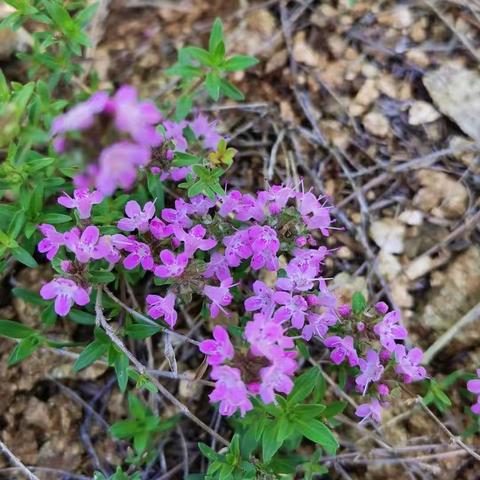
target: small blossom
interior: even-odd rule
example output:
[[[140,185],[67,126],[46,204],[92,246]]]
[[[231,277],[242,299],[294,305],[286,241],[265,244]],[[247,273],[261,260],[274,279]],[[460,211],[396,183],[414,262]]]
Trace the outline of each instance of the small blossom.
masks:
[[[324,340],[324,345],[329,348],[333,349],[330,355],[331,360],[337,365],[341,364],[345,358],[348,358],[349,363],[351,367],[358,365],[359,361],[357,353],[353,344],[353,339],[350,335],[343,338],[336,336],[332,336]]]
[[[74,304],[83,306],[89,303],[89,294],[86,289],[79,286],[72,280],[63,278],[57,278],[45,284],[40,290],[40,294],[43,299],[49,300],[55,298],[55,303],[54,308],[56,313],[61,316],[67,315]]]
[[[299,210],[306,225],[310,230],[319,229],[324,236],[329,236],[329,229],[332,222],[330,215],[330,209],[320,204],[320,203],[313,193],[309,192],[304,194],[299,194]]]
[[[273,296],[274,301],[278,304],[283,305],[274,313],[274,318],[276,321],[283,322],[287,320],[291,320],[292,326],[295,328],[301,329],[305,322],[305,317],[308,305],[305,299],[299,295],[292,296],[291,294],[284,292],[276,292]]]
[[[194,133],[197,139],[202,139],[205,148],[211,150],[216,150],[217,146],[219,142],[223,137],[219,135],[215,128],[217,123],[216,121],[208,123],[208,118],[202,114],[198,114],[194,120],[189,123],[190,127]]]
[[[390,392],[390,390],[388,386],[384,384],[378,384],[377,386],[377,390],[380,396],[388,396]]]
[[[186,121],[176,122],[168,120],[163,122],[163,126],[165,129],[166,135],[166,139],[175,142],[175,150],[182,152],[184,152],[188,145],[187,141],[183,134],[183,130],[187,127],[188,123]]]
[[[478,369],[476,373],[478,378],[471,380],[470,379],[467,383],[467,390],[472,393],[472,394],[477,395],[477,400],[475,404],[471,407],[472,412],[478,415],[480,415],[480,369]]]
[[[173,232],[173,227],[170,225],[167,226],[163,221],[156,217],[154,217],[150,222],[149,227],[150,233],[157,239],[161,239],[169,237]]]
[[[175,304],[176,296],[171,291],[164,297],[157,295],[153,295],[151,294],[146,297],[147,307],[147,311],[150,316],[156,320],[163,317],[164,321],[173,329],[176,323],[177,319],[177,313],[175,309]]]
[[[210,258],[210,262],[206,264],[206,268],[203,274],[204,278],[211,278],[215,276],[220,282],[222,281],[231,280],[231,274],[225,256],[215,251]]]
[[[371,417],[375,422],[380,423],[381,419],[382,408],[380,402],[376,399],[372,399],[370,403],[366,403],[358,406],[355,412],[356,415],[362,419],[361,423],[365,422]]]
[[[245,384],[241,379],[240,370],[224,365],[212,367],[211,378],[216,380],[215,388],[209,396],[210,402],[220,402],[219,410],[221,415],[230,416],[240,409],[240,415],[243,417],[248,411],[253,409],[253,405],[248,398],[248,392]]]
[[[348,304],[343,304],[338,307],[338,313],[343,317],[347,317],[351,314],[352,310],[351,306]]]
[[[146,232],[149,228],[149,222],[155,213],[155,207],[153,202],[147,202],[142,210],[139,204],[135,201],[131,200],[126,203],[125,212],[128,218],[123,218],[117,223],[117,227],[121,230],[131,232],[136,229],[142,233]]]
[[[73,193],[73,198],[65,193],[57,199],[59,204],[69,209],[74,208],[78,209],[80,219],[86,219],[90,217],[93,204],[99,204],[103,200],[103,196],[100,192],[96,191],[91,192],[87,189],[75,189]]]
[[[76,227],[70,231],[65,233],[64,238],[66,247],[75,254],[77,260],[82,263],[86,263],[91,259],[99,259],[104,257],[107,254],[105,245],[98,243],[99,237],[99,229],[95,226],[90,225],[82,232]]]
[[[64,235],[56,230],[54,226],[47,224],[42,224],[38,226],[40,232],[46,237],[40,241],[38,245],[38,250],[42,253],[46,253],[47,260],[52,260],[58,252],[59,248],[65,244]]]
[[[374,332],[379,336],[380,342],[385,349],[392,352],[395,350],[396,345],[395,340],[403,340],[408,336],[406,329],[399,324],[400,320],[400,312],[396,311],[392,311],[386,315],[383,320],[374,326]]]
[[[225,255],[228,265],[232,267],[236,267],[240,265],[241,261],[250,257],[253,253],[250,244],[250,239],[248,230],[241,230],[230,236],[226,236],[223,240],[225,247]]]
[[[203,293],[212,301],[209,307],[212,318],[215,318],[219,313],[221,311],[228,316],[228,314],[223,307],[228,305],[233,301],[233,297],[229,290],[231,286],[230,280],[222,281],[220,286],[217,287],[208,285],[204,287]]]
[[[255,294],[245,300],[244,304],[246,311],[255,311],[260,310],[260,312],[268,317],[272,315],[275,308],[275,302],[273,298],[274,290],[268,287],[264,282],[258,280],[253,283],[253,290]]]
[[[176,256],[169,250],[163,250],[160,254],[160,258],[164,264],[159,266],[155,267],[154,274],[161,278],[178,277],[184,272],[189,260],[189,256],[185,253],[181,253]]]
[[[183,228],[190,228],[193,222],[189,217],[190,209],[189,204],[182,199],[177,199],[175,202],[175,208],[163,208],[161,215],[163,220],[175,226]]]
[[[337,317],[332,311],[328,310],[322,314],[312,313],[307,314],[307,325],[303,328],[302,333],[303,338],[308,341],[315,335],[321,338],[325,337],[328,332],[329,328],[337,323]]]
[[[404,345],[397,345],[395,349],[395,357],[397,364],[395,368],[396,372],[403,375],[404,381],[406,383],[422,380],[426,377],[426,371],[424,367],[419,366],[423,356],[423,351],[419,348],[414,348],[407,352]]]
[[[363,391],[362,395],[365,395],[369,385],[372,382],[377,382],[381,377],[385,368],[380,364],[379,357],[378,353],[370,348],[366,355],[366,360],[359,358],[359,365],[361,373],[356,379],[356,383]]]
[[[375,308],[377,312],[381,314],[385,314],[387,313],[389,309],[388,305],[384,302],[378,302],[375,304]]]
[[[206,234],[206,229],[202,225],[198,224],[186,232],[181,228],[173,225],[173,231],[176,239],[184,243],[184,251],[188,257],[192,257],[197,250],[207,251],[212,249],[218,242],[213,238],[204,238]]]
[[[206,354],[209,365],[218,365],[222,363],[226,360],[231,360],[234,355],[234,349],[227,332],[224,327],[216,325],[213,331],[213,336],[215,340],[209,339],[201,342],[199,348],[202,353]]]
[[[144,270],[152,270],[154,266],[154,261],[151,252],[150,247],[146,244],[136,241],[134,237],[126,237],[121,234],[116,234],[112,236],[113,245],[117,248],[124,250],[129,253],[124,260],[123,265],[128,271],[140,265],[141,265]]]

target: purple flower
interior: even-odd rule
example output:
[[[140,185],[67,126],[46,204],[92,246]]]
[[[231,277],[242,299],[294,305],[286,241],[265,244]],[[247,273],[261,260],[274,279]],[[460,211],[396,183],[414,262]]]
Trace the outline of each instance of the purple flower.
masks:
[[[355,412],[356,415],[362,419],[361,423],[365,422],[371,417],[375,422],[380,423],[381,419],[382,408],[380,402],[376,399],[372,399],[370,403],[366,403],[358,406]]]
[[[278,260],[275,254],[279,251],[280,243],[275,232],[271,227],[255,225],[249,228],[248,231],[250,239],[250,246],[253,256],[252,255],[251,266],[253,270],[258,270],[264,267],[271,271],[275,271],[278,270]]]
[[[274,313],[274,319],[279,322],[283,322],[291,319],[292,326],[297,329],[301,329],[305,322],[305,318],[308,305],[305,299],[299,295],[292,296],[292,295],[286,292],[276,292],[273,296],[273,300],[278,304],[283,305]]]
[[[208,285],[204,287],[203,293],[212,301],[209,307],[212,318],[215,318],[221,310],[227,317],[228,314],[223,307],[228,305],[233,301],[233,297],[229,290],[231,286],[231,280],[221,281],[221,285],[217,287]]]
[[[160,258],[164,264],[159,266],[155,267],[154,272],[155,275],[161,278],[178,277],[184,272],[189,260],[188,254],[184,253],[180,253],[176,257],[174,253],[169,250],[162,250],[160,254]]]
[[[253,320],[246,323],[244,335],[246,339],[250,344],[252,353],[257,356],[268,356],[272,350],[277,346],[283,348],[291,348],[295,345],[293,341],[290,337],[283,335],[285,334],[285,330],[280,323],[271,320],[262,314],[255,314]]]
[[[38,245],[38,250],[42,253],[46,253],[47,260],[52,260],[57,253],[60,247],[64,245],[64,235],[56,230],[54,226],[47,224],[42,224],[38,226],[40,232],[46,237],[40,241]]]
[[[240,230],[230,236],[226,236],[223,240],[225,247],[225,255],[228,265],[232,267],[236,267],[240,265],[241,261],[250,257],[253,253],[250,244],[250,239],[248,230]]]
[[[243,381],[239,370],[225,365],[213,366],[210,377],[216,381],[215,387],[209,396],[210,402],[220,402],[219,410],[221,415],[230,416],[240,409],[240,415],[243,417],[247,411],[252,410],[253,406],[248,397],[248,391]]]
[[[404,345],[397,345],[395,348],[395,357],[397,364],[395,368],[396,372],[403,375],[404,381],[406,383],[422,380],[426,377],[426,371],[424,367],[419,366],[423,356],[423,351],[419,348],[414,348],[407,352]]]
[[[149,226],[150,232],[156,239],[161,239],[169,237],[173,233],[173,229],[171,225],[166,225],[163,221],[156,217],[154,217],[150,222]]]
[[[274,299],[273,301],[274,290],[270,288],[264,283],[258,280],[253,283],[253,290],[256,295],[250,297],[245,300],[244,304],[246,311],[255,311],[260,310],[260,312],[268,317],[272,315],[276,305]]]
[[[98,189],[104,195],[109,196],[119,187],[126,190],[131,188],[135,181],[138,167],[144,166],[148,164],[150,160],[150,150],[148,147],[123,141],[112,145],[104,149],[100,155],[99,162],[100,167],[95,182]]]
[[[347,317],[351,314],[352,310],[351,306],[348,304],[343,304],[338,307],[338,313],[343,317]]]
[[[308,229],[312,230],[315,229],[319,229],[324,236],[329,236],[329,229],[332,222],[330,215],[330,208],[320,204],[320,203],[313,193],[308,192],[303,194],[298,194],[299,204],[299,210]]]
[[[389,395],[390,391],[389,387],[385,384],[378,384],[377,386],[377,390],[380,396],[385,396]]]
[[[296,352],[284,352],[281,348],[273,349],[270,359],[273,365],[260,369],[260,376],[262,380],[260,385],[259,392],[262,401],[267,404],[272,403],[276,403],[275,398],[275,392],[279,392],[288,395],[291,391],[293,387],[293,382],[291,377],[298,366],[292,356]]]
[[[378,313],[385,314],[387,313],[389,309],[388,305],[384,302],[378,302],[375,304],[375,308]]]
[[[149,228],[149,222],[155,213],[155,207],[153,202],[147,202],[142,210],[139,204],[135,201],[131,200],[126,203],[125,212],[128,218],[123,218],[117,223],[117,227],[121,230],[131,232],[137,229],[142,233],[146,232]]]
[[[219,214],[224,217],[232,213],[236,214],[236,219],[242,221],[247,221],[253,219],[261,223],[265,218],[265,214],[262,201],[257,199],[250,195],[244,195],[240,192],[235,190],[221,197],[222,204],[219,210]]]
[[[188,215],[190,212],[190,208],[189,204],[182,199],[177,199],[175,202],[175,209],[168,208],[164,208],[161,213],[162,218],[167,222],[179,227],[186,228],[190,228],[192,225],[192,221]]]
[[[188,124],[186,121],[176,122],[167,120],[163,122],[163,127],[165,128],[166,136],[166,140],[172,140],[175,144],[175,150],[182,152],[184,152],[188,146],[187,141],[183,135],[183,131]]]
[[[175,309],[175,303],[176,297],[174,293],[168,292],[165,298],[158,295],[149,295],[146,297],[147,307],[147,312],[153,319],[157,319],[163,317],[165,322],[173,329],[176,323],[177,319],[177,313]]]
[[[119,261],[121,256],[119,252],[115,246],[111,235],[105,235],[99,238],[98,245],[98,250],[102,253],[102,257],[110,263],[114,264]]]
[[[341,364],[347,356],[349,363],[351,367],[358,365],[359,361],[357,353],[353,344],[353,339],[350,335],[343,338],[337,336],[332,336],[324,340],[324,345],[329,348],[333,349],[330,355],[331,360],[337,365]]]
[[[48,300],[56,298],[54,307],[57,314],[61,316],[64,316],[68,314],[73,304],[84,306],[90,302],[89,294],[86,289],[79,286],[72,280],[63,278],[57,278],[43,285],[40,291],[41,298]]]
[[[51,132],[54,135],[74,130],[84,130],[92,126],[96,115],[102,112],[107,104],[108,100],[108,94],[105,92],[97,92],[86,101],[78,104],[62,115],[61,115],[54,119]]]
[[[123,265],[127,270],[131,270],[141,264],[142,268],[145,270],[152,270],[154,266],[154,261],[151,252],[150,247],[146,244],[136,241],[134,237],[126,237],[121,234],[114,234],[112,238],[113,243],[116,248],[127,251],[129,254],[124,260]]]
[[[57,200],[59,204],[69,209],[74,208],[78,209],[80,219],[86,219],[90,217],[93,204],[99,204],[103,200],[103,196],[100,192],[96,191],[91,192],[87,189],[75,189],[73,193],[73,198],[65,193]]]
[[[225,256],[217,252],[214,252],[210,258],[210,262],[206,264],[206,268],[203,274],[204,278],[211,278],[215,276],[220,282],[226,280],[231,280],[231,275]]]
[[[215,206],[215,202],[214,202],[207,197],[203,195],[197,195],[190,198],[189,213],[197,215],[202,216],[206,215],[211,208]]]
[[[471,407],[472,412],[478,415],[480,415],[480,370],[479,368],[476,372],[478,378],[477,379],[469,380],[467,383],[467,390],[472,393],[472,394],[477,395],[477,400],[475,404]]]
[[[362,373],[356,378],[356,383],[363,391],[362,395],[365,395],[366,392],[371,381],[372,382],[377,382],[381,377],[383,373],[384,369],[380,362],[378,353],[370,348],[366,355],[366,360],[359,358],[359,366]]]
[[[216,150],[218,143],[223,137],[217,133],[215,129],[217,122],[215,121],[209,123],[207,118],[204,114],[199,114],[194,120],[189,123],[190,127],[194,133],[197,139],[203,139],[203,144],[206,149],[212,150]]]
[[[314,263],[301,261],[294,257],[285,268],[288,277],[280,278],[277,281],[277,287],[283,290],[294,291],[292,290],[307,291],[312,289],[318,273],[318,270]]]
[[[212,238],[204,238],[207,232],[205,228],[199,224],[191,228],[188,233],[186,232],[180,227],[174,225],[173,230],[175,237],[180,241],[184,243],[184,250],[188,257],[192,257],[197,250],[207,251],[212,249],[218,242]]]
[[[86,263],[91,259],[102,259],[107,253],[105,245],[101,243],[98,243],[99,237],[99,229],[95,226],[90,225],[82,232],[76,227],[64,234],[65,244],[69,250],[71,250],[75,255],[77,260],[82,263]]]
[[[332,311],[328,310],[321,314],[311,313],[307,314],[307,325],[303,328],[302,333],[303,338],[308,341],[315,335],[316,335],[322,338],[328,333],[329,327],[335,325],[337,322],[337,317]]]
[[[209,365],[218,365],[222,363],[226,360],[231,360],[234,356],[234,348],[230,340],[226,329],[221,326],[216,326],[213,330],[213,336],[215,340],[209,339],[201,342],[199,348],[201,352],[207,355],[207,360]]]
[[[284,209],[290,198],[295,198],[295,191],[291,188],[287,186],[275,185],[269,188],[269,190],[265,191],[259,192],[259,198],[265,203],[269,202],[268,206],[270,213],[275,215],[280,213],[282,209]]]
[[[115,118],[115,124],[118,130],[128,133],[137,143],[147,146],[159,146],[162,142],[162,136],[155,130],[154,125],[159,123],[162,119],[162,115],[156,107],[153,102],[146,101],[142,102],[138,101],[136,89],[130,86],[122,86],[115,95],[108,108],[113,111]]]
[[[386,315],[383,320],[374,326],[374,331],[379,337],[381,345],[390,352],[394,352],[396,345],[395,340],[402,340],[406,338],[408,334],[406,329],[399,324],[400,318],[400,312],[396,311],[392,311]]]

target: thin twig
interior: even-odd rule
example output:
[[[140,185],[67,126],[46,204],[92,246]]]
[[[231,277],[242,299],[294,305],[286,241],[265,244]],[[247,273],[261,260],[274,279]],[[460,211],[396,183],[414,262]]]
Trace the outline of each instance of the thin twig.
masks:
[[[4,454],[10,461],[14,466],[25,474],[29,480],[40,480],[34,473],[32,473],[30,469],[25,466],[22,462],[7,446],[7,445],[0,440],[0,452],[3,452]]]

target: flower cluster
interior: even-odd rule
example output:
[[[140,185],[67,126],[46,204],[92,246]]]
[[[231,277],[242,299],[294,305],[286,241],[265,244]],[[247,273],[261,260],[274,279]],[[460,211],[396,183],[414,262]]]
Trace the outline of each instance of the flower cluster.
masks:
[[[184,135],[185,128],[189,127],[206,150],[214,150],[222,138],[216,130],[216,123],[208,121],[207,117],[200,114],[190,122],[184,121],[178,123],[164,118],[153,102],[139,100],[136,90],[132,86],[124,85],[111,97],[105,92],[98,92],[54,120],[51,131],[54,147],[59,154],[76,147],[80,141],[89,158],[98,158],[98,163],[89,164],[85,172],[74,177],[74,183],[79,189],[79,198],[64,197],[62,205],[71,208],[82,203],[83,193],[92,187],[99,191],[99,195],[111,195],[118,188],[127,190],[133,187],[139,169],[144,169],[148,164],[153,174],[161,174],[162,181],[168,178],[180,181],[190,172],[190,168],[170,168],[175,151],[186,151],[187,141]],[[88,218],[88,210],[79,209],[81,218]],[[80,139],[71,132],[85,132]]]
[[[476,402],[471,408],[472,412],[478,415],[480,415],[480,369],[476,370],[477,378],[469,381],[467,383],[467,387],[468,391],[477,396]]]

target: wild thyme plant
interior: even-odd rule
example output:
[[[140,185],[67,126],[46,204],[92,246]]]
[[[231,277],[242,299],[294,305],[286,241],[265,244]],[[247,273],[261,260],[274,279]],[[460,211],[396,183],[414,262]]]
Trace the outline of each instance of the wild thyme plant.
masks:
[[[29,192],[19,211],[10,205],[2,206],[2,221],[10,225],[0,238],[4,249],[28,266],[36,266],[27,239],[39,237],[37,249],[51,263],[56,275],[41,287],[40,296],[18,288],[14,293],[43,307],[41,332],[13,321],[0,320],[0,334],[18,341],[8,360],[12,366],[42,347],[68,348],[77,345],[48,338],[48,328],[61,316],[92,328],[91,342],[83,346],[73,367],[76,372],[100,361],[114,368],[120,390],[128,393],[129,417],[114,424],[109,432],[116,438],[133,442],[125,473],[119,465],[112,477],[97,471],[95,479],[139,479],[143,467],[155,460],[158,439],[180,421],[179,415],[165,419],[153,413],[141,399],[143,391],[162,395],[199,427],[224,445],[215,450],[200,441],[199,450],[210,461],[205,479],[291,478],[300,470],[306,479],[327,472],[321,457],[337,454],[336,416],[347,408],[347,402],[328,400],[326,378],[316,359],[309,356],[309,345],[325,349],[323,368],[338,374],[340,387],[359,404],[353,411],[359,422],[379,424],[392,392],[401,386],[426,379],[427,371],[421,366],[422,350],[406,345],[408,334],[397,312],[381,301],[372,306],[357,292],[350,304],[340,304],[323,275],[324,260],[335,253],[326,247],[325,240],[336,227],[330,202],[299,185],[273,185],[253,194],[231,189],[222,179],[237,154],[211,120],[202,113],[192,113],[195,96],[204,88],[214,102],[224,95],[238,101],[244,97],[228,79],[228,73],[256,65],[254,57],[226,56],[222,24],[218,19],[213,26],[208,49],[185,47],[168,73],[180,77],[178,104],[162,112],[154,102],[140,99],[135,88],[125,85],[114,92],[98,91],[52,118],[45,147],[51,157],[31,151],[20,134],[20,122],[31,124],[49,91],[41,84],[9,87],[3,78],[1,92],[12,120],[11,135],[20,139],[9,147],[4,170],[19,176],[3,185],[20,196]],[[199,360],[205,356],[212,383],[209,400],[227,420],[233,434],[227,439],[219,435],[163,387],[128,349],[128,340],[146,340],[158,334],[167,337],[167,348],[171,335],[195,345]],[[64,46],[75,56],[87,41],[75,25],[80,13],[73,17],[56,2],[38,1],[9,21],[13,24],[24,15],[47,15],[61,29]],[[202,302],[201,317],[216,320],[208,339],[198,342],[176,332],[185,321],[182,312],[195,300]],[[145,311],[129,307],[113,293],[118,289],[149,283],[148,293],[140,302]],[[450,402],[440,387],[431,380],[430,401]],[[313,446],[311,456],[293,455],[304,442]],[[479,379],[469,380],[467,389],[480,398]],[[108,321],[116,319],[123,308],[127,312],[123,322],[114,329]],[[175,202],[166,204],[164,184],[175,192]],[[228,321],[234,311],[240,317],[237,326]],[[26,243],[21,247],[18,240],[23,233]],[[478,398],[472,412],[480,413]],[[34,186],[36,171],[42,174]],[[54,108],[66,106],[61,100]]]

